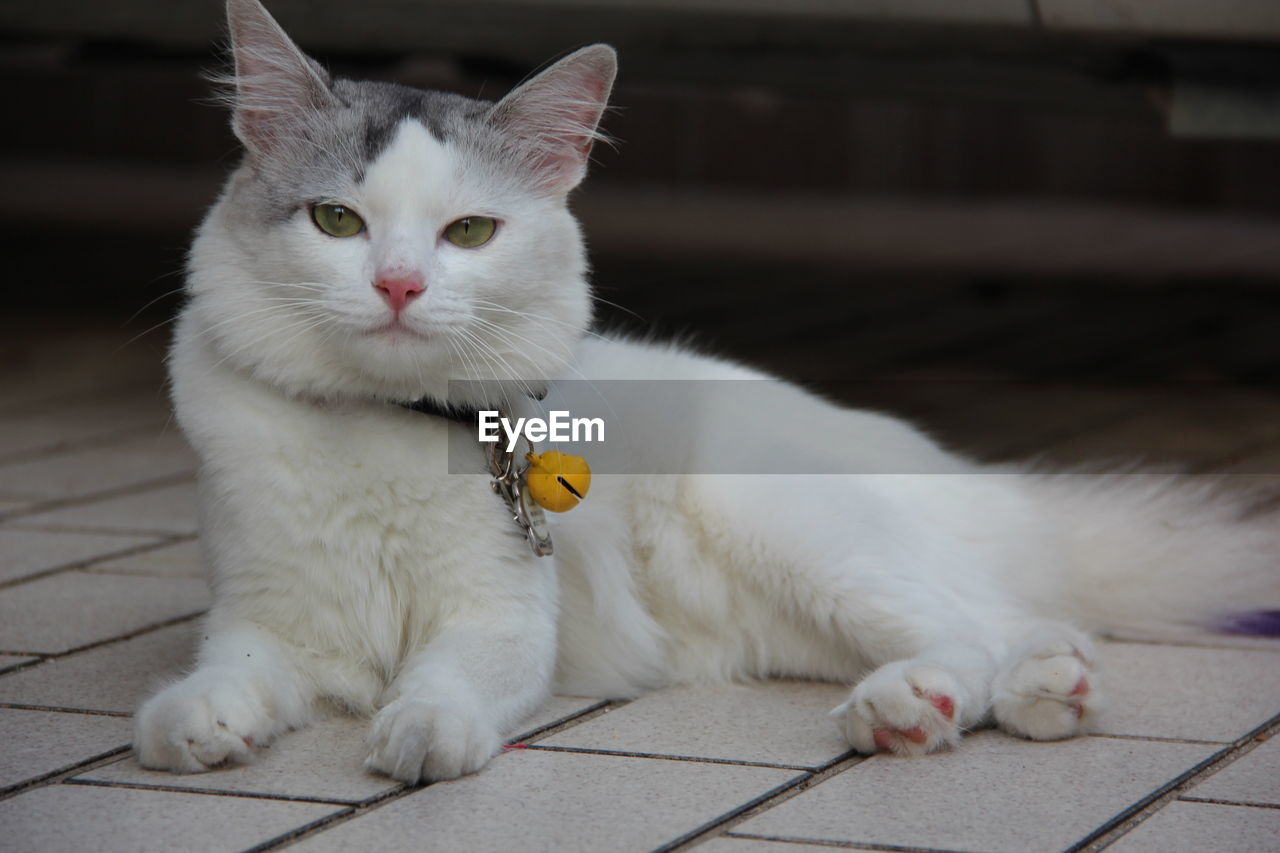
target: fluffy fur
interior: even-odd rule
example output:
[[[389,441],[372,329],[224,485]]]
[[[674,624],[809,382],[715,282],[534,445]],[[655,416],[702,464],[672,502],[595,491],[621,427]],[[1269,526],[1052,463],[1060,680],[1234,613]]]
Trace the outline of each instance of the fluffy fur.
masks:
[[[199,457],[203,536],[215,598],[194,671],[149,699],[138,712],[135,746],[144,766],[189,773],[251,758],[256,749],[332,707],[372,717],[367,767],[411,783],[478,771],[552,687],[579,695],[632,696],[664,685],[787,675],[855,684],[834,717],[857,750],[921,754],[955,743],[963,731],[990,721],[1019,736],[1063,739],[1085,729],[1103,702],[1087,630],[1200,625],[1233,611],[1280,604],[1274,532],[1237,522],[1231,504],[1162,479],[1049,476],[983,468],[948,453],[911,426],[880,414],[842,410],[797,389],[785,389],[792,418],[739,425],[742,451],[838,459],[859,470],[928,472],[799,477],[601,476],[584,505],[554,522],[556,557],[535,558],[490,489],[478,446],[473,476],[445,471],[447,436],[462,426],[397,408],[393,402],[445,396],[447,379],[745,379],[755,372],[671,347],[591,338],[583,243],[565,197],[581,178],[613,77],[613,50],[599,45],[572,54],[497,103],[331,78],[295,47],[255,0],[228,2],[237,65],[234,126],[246,155],[200,229],[191,254],[189,292],[170,359],[176,413]],[[310,219],[313,203],[341,203],[363,216],[367,230],[348,239],[327,236]],[[492,241],[464,250],[440,238],[450,221],[481,214],[500,221]],[[419,275],[426,288],[398,310],[374,286],[385,275]],[[634,437],[668,413],[618,411]],[[708,424],[686,412],[679,425],[695,454]]]

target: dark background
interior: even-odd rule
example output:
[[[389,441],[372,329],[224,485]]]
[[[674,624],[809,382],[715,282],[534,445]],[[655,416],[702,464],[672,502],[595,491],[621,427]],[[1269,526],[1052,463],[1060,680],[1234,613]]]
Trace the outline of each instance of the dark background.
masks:
[[[973,381],[1035,381],[1085,385],[1205,381],[1247,386],[1270,395],[1280,360],[1280,5],[1270,1],[1213,4],[1133,0],[886,3],[824,0],[661,0],[417,2],[387,0],[353,3],[278,0],[268,6],[305,49],[336,72],[496,98],[541,63],[579,45],[605,40],[620,47],[622,70],[606,128],[619,143],[596,150],[594,171],[575,202],[591,240],[603,323],[680,336],[865,404],[880,404],[925,417]],[[238,155],[223,112],[210,104],[201,73],[223,67],[221,3],[51,0],[0,6],[5,128],[0,140],[6,329],[68,335],[81,321],[114,324],[160,354],[190,231]]]

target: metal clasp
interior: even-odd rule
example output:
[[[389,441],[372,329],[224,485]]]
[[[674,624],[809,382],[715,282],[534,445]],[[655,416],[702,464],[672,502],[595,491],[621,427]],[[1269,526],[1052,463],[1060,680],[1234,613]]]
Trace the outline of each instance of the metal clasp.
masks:
[[[524,487],[524,476],[528,466],[518,467],[515,451],[503,449],[499,440],[488,447],[488,460],[492,476],[491,485],[495,493],[501,496],[512,515],[512,519],[525,534],[533,553],[539,557],[552,555],[553,551],[552,541],[543,509],[531,499]]]

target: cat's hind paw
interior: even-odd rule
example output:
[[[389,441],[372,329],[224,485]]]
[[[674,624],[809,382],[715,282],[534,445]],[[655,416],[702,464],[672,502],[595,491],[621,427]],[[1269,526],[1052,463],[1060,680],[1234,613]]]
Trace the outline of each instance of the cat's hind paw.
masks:
[[[496,729],[461,708],[442,702],[400,697],[377,714],[373,721],[365,768],[410,784],[447,780],[479,771],[500,749],[502,741]]]
[[[920,755],[952,746],[959,740],[962,690],[954,676],[940,667],[903,661],[881,667],[856,686],[848,700],[831,712],[850,744],[861,753],[891,752],[902,755]]]
[[[1000,728],[1013,734],[1036,740],[1058,740],[1084,732],[1103,707],[1103,699],[1093,661],[1092,649],[1085,644],[1059,640],[1014,656],[998,674],[993,686],[993,713]]]
[[[165,689],[142,705],[135,721],[134,748],[140,764],[145,768],[183,773],[204,772],[223,765],[249,763],[254,759],[256,748],[265,746],[277,734],[276,727],[260,700],[236,682],[196,674]]]

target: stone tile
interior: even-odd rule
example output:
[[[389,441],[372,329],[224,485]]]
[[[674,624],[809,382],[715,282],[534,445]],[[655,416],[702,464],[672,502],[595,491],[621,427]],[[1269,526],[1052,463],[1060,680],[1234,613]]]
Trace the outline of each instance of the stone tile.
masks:
[[[875,756],[735,827],[736,832],[767,837],[991,852],[1064,849],[1083,838],[1093,829],[1215,753],[1213,746],[1091,738],[1049,743],[1024,742],[994,731],[967,736],[957,750],[916,759]]]
[[[540,708],[519,724],[515,737],[516,741],[535,731],[552,725],[600,704],[602,700],[582,697],[553,696]]]
[[[0,590],[0,650],[57,654],[92,643],[122,636],[150,625],[201,611],[208,606],[210,595],[205,581],[195,579],[98,575],[77,571],[57,574]]]
[[[132,713],[143,698],[166,679],[177,675],[192,663],[199,625],[193,622],[171,626],[127,640],[72,655],[0,677],[0,702],[112,712]]]
[[[16,785],[27,780],[68,768],[129,745],[131,737],[131,720],[119,717],[83,714],[9,709],[0,708],[0,731],[4,731],[4,748],[0,752],[0,790]]]
[[[1280,810],[1243,806],[1174,802],[1122,837],[1107,850],[1116,853],[1256,853],[1274,853],[1280,845]]]
[[[840,685],[782,681],[771,681],[752,686],[714,686],[678,687],[649,694],[624,706],[541,741],[540,745],[573,747],[650,754],[734,760],[808,767],[822,764],[850,750],[827,713],[847,697],[848,688]]]
[[[7,416],[81,401],[108,399],[109,394],[133,395],[144,389],[148,393],[164,387],[163,345],[154,334],[150,340],[134,340],[138,332],[120,328],[117,323],[103,324],[100,319],[71,320],[65,316],[49,317],[27,315],[20,318],[7,316],[3,335],[6,345],[6,369],[0,376],[0,410]]]
[[[89,772],[76,778],[164,788],[178,788],[226,793],[257,794],[358,803],[399,787],[399,783],[363,770],[368,719],[337,716],[300,731],[288,733],[262,753],[252,765],[228,768],[204,774],[180,775],[143,769],[132,756]],[[528,731],[551,723],[596,704],[600,700],[555,697],[538,713],[522,724],[521,731]]]
[[[21,527],[79,528],[109,531],[135,531],[194,534],[197,527],[197,510],[196,487],[193,481],[126,495],[29,515],[21,517]]]
[[[1166,633],[1156,632],[1125,631],[1108,634],[1110,640],[1140,643],[1151,643],[1176,646],[1195,646],[1211,648],[1266,650],[1280,652],[1280,638],[1233,634],[1172,632]]]
[[[0,653],[0,674],[19,666],[38,660],[40,659],[36,657],[4,654]]]
[[[196,471],[196,459],[182,437],[175,430],[106,446],[75,449],[58,454],[0,465],[0,490],[49,499],[81,497],[174,475]]]
[[[77,533],[66,531],[48,531],[2,528],[0,532],[0,582],[12,580],[51,569],[78,563],[97,557],[114,554],[155,541],[154,539],[134,536]]]
[[[171,408],[160,389],[149,392],[94,400],[75,399],[65,404],[0,417],[0,460],[7,461],[24,455],[53,452],[67,447],[149,428],[158,431],[164,429],[171,419]]]
[[[306,729],[286,734],[268,749],[262,750],[254,764],[230,767],[202,774],[178,774],[143,769],[132,755],[118,762],[98,768],[76,778],[148,786],[217,792],[267,795],[357,803],[399,787],[395,781],[368,773],[363,768],[368,720],[340,717],[321,722]]]
[[[1280,711],[1280,659],[1274,652],[1122,643],[1106,643],[1099,649],[1102,677],[1111,701],[1108,710],[1101,716],[1095,729],[1096,733],[1228,742],[1238,739]]]
[[[1275,805],[1280,807],[1280,740],[1270,739],[1184,794],[1186,796],[1242,803]]]
[[[44,786],[0,803],[0,838],[22,839],[22,849],[36,851],[129,851],[133,853],[170,853],[174,851],[240,851],[341,811],[339,807],[315,803],[289,802],[80,785]]]
[[[97,573],[152,575],[171,577],[204,577],[204,565],[198,540],[188,540],[115,559],[98,562],[86,567],[85,571]]]
[[[298,843],[296,851],[360,851],[404,847],[405,839],[420,838],[429,831],[432,849],[456,851],[528,850],[533,851],[647,851],[678,838],[798,777],[794,770],[707,764],[693,762],[553,752],[530,749],[503,753],[478,775],[429,787]]]
[[[1045,28],[1170,36],[1256,39],[1280,35],[1280,7],[1273,3],[1244,0],[1226,0],[1208,4],[1200,0],[1038,0],[1041,18]]]

